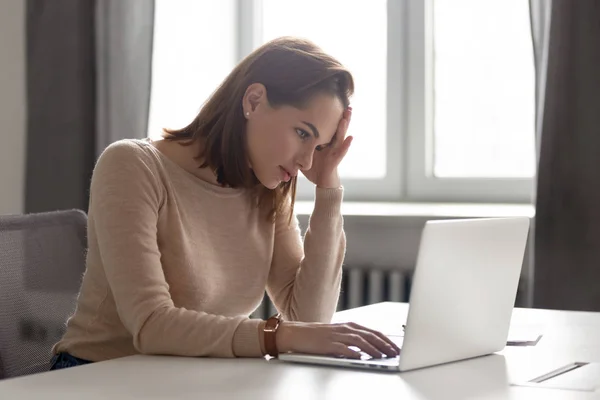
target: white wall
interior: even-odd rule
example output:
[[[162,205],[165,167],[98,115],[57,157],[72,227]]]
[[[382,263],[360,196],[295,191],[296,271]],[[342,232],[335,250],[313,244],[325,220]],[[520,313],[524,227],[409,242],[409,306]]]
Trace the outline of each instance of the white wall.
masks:
[[[21,0],[0,0],[0,214],[21,213],[24,209],[24,204],[26,116],[25,91],[25,6],[26,2]]]

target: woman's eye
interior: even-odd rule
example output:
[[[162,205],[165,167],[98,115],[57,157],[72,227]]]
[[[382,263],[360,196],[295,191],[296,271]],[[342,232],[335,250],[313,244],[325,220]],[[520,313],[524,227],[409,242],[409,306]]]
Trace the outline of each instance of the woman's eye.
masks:
[[[304,130],[298,128],[297,127],[296,132],[301,139],[304,140],[308,139],[310,136],[310,134]]]

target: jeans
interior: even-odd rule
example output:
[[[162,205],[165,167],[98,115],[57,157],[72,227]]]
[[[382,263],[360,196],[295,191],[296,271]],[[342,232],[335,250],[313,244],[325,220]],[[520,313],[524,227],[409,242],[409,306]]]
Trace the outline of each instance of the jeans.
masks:
[[[73,356],[66,352],[62,352],[54,356],[51,361],[51,365],[50,370],[55,370],[73,367],[92,363],[92,361],[81,359]]]

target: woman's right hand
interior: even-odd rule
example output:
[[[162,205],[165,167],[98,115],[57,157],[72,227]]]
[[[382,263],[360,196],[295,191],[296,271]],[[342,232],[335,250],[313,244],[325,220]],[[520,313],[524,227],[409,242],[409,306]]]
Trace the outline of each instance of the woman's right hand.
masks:
[[[384,354],[388,357],[395,357],[399,355],[401,349],[382,333],[373,330],[354,323],[329,324],[317,323],[289,322],[284,320],[279,327],[276,336],[277,346],[280,353],[290,352],[351,358],[357,359],[361,358],[361,353],[348,347],[353,346],[375,358],[382,358]]]

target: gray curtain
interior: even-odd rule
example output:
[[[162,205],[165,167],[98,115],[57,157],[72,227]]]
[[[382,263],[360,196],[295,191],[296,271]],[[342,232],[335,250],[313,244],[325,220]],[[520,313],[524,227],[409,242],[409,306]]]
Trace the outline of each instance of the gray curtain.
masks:
[[[536,102],[536,157],[539,162],[541,132],[544,109],[544,106],[548,59],[549,41],[551,20],[552,0],[530,0],[531,31],[532,35],[535,66],[536,88],[535,98]]]
[[[26,33],[27,77],[27,131],[25,212],[38,212],[74,208],[87,210],[90,178],[97,155],[110,143],[121,138],[146,137],[148,119],[154,14],[154,0],[27,0]]]
[[[544,107],[546,80],[546,75],[548,59],[549,39],[551,19],[552,0],[529,0],[531,25],[531,33],[533,46],[535,69],[535,97],[536,105],[535,128],[535,147],[536,165],[539,165],[540,145]],[[524,306],[529,307],[533,307],[533,299],[535,276],[535,217],[530,224],[530,233],[528,239],[528,261],[526,265],[528,266],[526,297]],[[534,185],[532,196],[532,201],[535,203],[537,187]]]
[[[25,207],[25,212],[36,212],[67,208],[83,208],[87,200],[86,192],[94,161],[95,108],[95,83],[94,20],[94,0],[27,0],[26,21],[26,71],[27,117]]]
[[[600,69],[600,0],[553,0],[547,42],[546,56],[537,57],[538,74],[545,82],[538,92],[539,98],[538,116],[539,154],[538,182],[536,193],[535,264],[533,295],[533,306],[540,308],[600,311]]]
[[[97,120],[96,149],[97,156],[108,144],[123,138],[140,138],[147,137],[150,96],[154,14],[154,1],[144,0],[98,0],[96,16],[97,92],[96,116]]]

